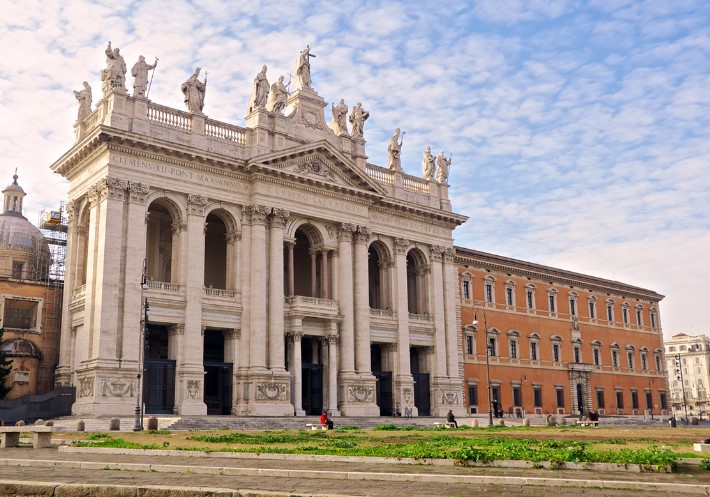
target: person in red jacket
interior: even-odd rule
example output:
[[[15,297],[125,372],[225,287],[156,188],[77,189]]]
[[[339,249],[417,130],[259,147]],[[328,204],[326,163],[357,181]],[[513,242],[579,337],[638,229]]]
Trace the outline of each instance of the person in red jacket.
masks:
[[[327,425],[327,429],[332,431],[334,425],[333,420],[328,417],[327,412],[328,411],[323,411],[323,412],[320,418],[320,423],[323,425]]]

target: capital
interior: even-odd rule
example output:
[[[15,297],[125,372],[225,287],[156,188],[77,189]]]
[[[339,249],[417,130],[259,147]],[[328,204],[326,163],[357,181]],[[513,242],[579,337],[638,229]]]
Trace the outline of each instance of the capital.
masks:
[[[371,233],[370,229],[364,226],[357,226],[354,233],[354,238],[356,242],[362,243],[366,243],[370,239]]]
[[[205,196],[190,194],[188,196],[188,214],[199,215],[203,215],[208,202],[208,200]]]
[[[349,223],[340,223],[337,227],[338,230],[337,235],[339,241],[351,241],[353,233],[355,229],[355,226]]]

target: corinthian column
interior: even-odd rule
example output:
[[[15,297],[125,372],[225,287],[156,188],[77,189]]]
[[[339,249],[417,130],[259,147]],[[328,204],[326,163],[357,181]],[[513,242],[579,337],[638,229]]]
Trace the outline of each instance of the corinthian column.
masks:
[[[459,350],[462,346],[461,341],[458,336],[460,328],[457,325],[456,296],[456,285],[458,284],[457,269],[454,263],[455,249],[452,247],[447,247],[444,252],[444,295],[446,318],[446,337],[448,354],[448,375],[452,378],[458,378],[460,373],[458,364],[459,360]]]
[[[284,285],[283,262],[283,241],[284,225],[290,213],[286,210],[273,208],[271,216],[269,259],[269,317],[268,365],[270,370],[285,371],[284,342]]]
[[[446,333],[446,325],[444,303],[444,290],[442,264],[442,257],[443,247],[433,245],[431,248],[431,261],[432,275],[431,290],[433,293],[433,311],[435,330],[436,356],[435,363],[436,367],[435,374],[442,377],[448,375],[447,362]]]
[[[338,260],[339,272],[338,276],[340,312],[342,316],[340,332],[340,359],[339,364],[341,373],[350,374],[355,373],[354,360],[354,326],[353,303],[353,274],[352,245],[353,225],[343,223],[338,226]]]
[[[267,287],[266,277],[267,273],[266,260],[266,225],[267,215],[270,210],[261,205],[253,205],[245,208],[251,224],[251,263],[250,292],[251,296],[250,311],[250,368],[255,370],[266,369],[266,351],[267,319],[266,315]]]
[[[369,374],[371,367],[370,334],[369,326],[370,322],[368,291],[368,256],[367,245],[370,235],[368,228],[358,225],[354,235],[354,269],[355,289],[354,302],[355,306],[354,315],[356,346],[356,369],[359,374]]]

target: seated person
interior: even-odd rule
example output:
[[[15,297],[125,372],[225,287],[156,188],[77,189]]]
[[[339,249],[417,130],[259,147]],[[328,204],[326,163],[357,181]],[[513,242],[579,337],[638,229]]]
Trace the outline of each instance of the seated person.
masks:
[[[458,428],[457,422],[453,413],[452,410],[449,410],[446,417],[447,423],[451,424],[456,428]]]
[[[588,420],[591,422],[598,422],[599,420],[599,416],[597,412],[593,410],[589,412]]]
[[[323,411],[323,412],[320,418],[320,423],[323,425],[327,425],[327,430],[332,430],[334,424],[333,420],[328,417],[327,412],[328,411]]]

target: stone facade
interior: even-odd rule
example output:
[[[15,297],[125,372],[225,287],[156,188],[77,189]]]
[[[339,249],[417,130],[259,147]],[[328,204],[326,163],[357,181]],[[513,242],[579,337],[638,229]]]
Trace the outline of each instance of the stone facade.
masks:
[[[706,416],[710,407],[710,397],[708,393],[710,386],[710,337],[704,335],[692,336],[680,332],[664,343],[667,368],[669,372],[670,400],[676,415],[680,417],[691,416]]]
[[[325,120],[326,102],[310,84],[301,83],[288,97],[285,111],[268,111],[273,106],[251,105],[245,128],[219,122],[198,111],[183,112],[109,86],[93,112],[76,123],[76,144],[50,167],[70,181],[68,242],[60,361],[56,373],[57,384],[77,386],[76,415],[130,414],[141,398],[148,412],[174,412],[180,414],[291,415],[314,414],[325,408],[334,415],[392,415],[410,408],[414,414],[442,416],[452,408],[457,415],[464,414],[456,268],[451,232],[467,218],[451,211],[446,176],[427,180],[368,163],[360,119],[358,133],[334,132]]]

